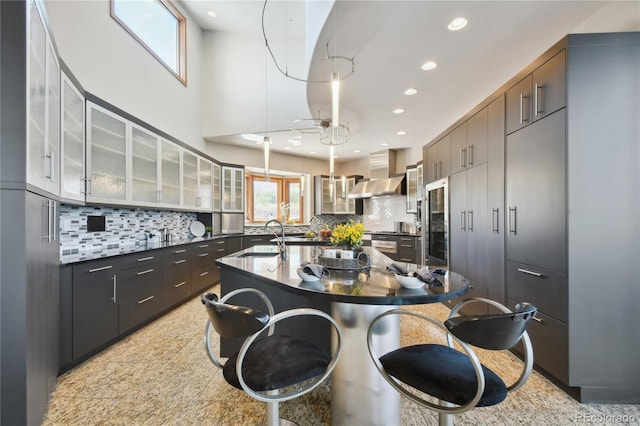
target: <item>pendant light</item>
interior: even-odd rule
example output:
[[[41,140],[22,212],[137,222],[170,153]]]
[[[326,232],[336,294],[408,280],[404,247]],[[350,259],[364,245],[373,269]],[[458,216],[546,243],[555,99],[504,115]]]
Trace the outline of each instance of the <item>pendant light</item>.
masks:
[[[270,152],[271,138],[267,136],[265,136],[263,140],[264,160],[264,176],[265,180],[269,181],[270,179],[269,164],[270,166]]]
[[[270,181],[270,174],[269,170],[270,166],[270,151],[271,139],[268,135],[268,70],[267,51],[265,48],[265,135],[263,139],[264,165],[264,178],[266,181]]]

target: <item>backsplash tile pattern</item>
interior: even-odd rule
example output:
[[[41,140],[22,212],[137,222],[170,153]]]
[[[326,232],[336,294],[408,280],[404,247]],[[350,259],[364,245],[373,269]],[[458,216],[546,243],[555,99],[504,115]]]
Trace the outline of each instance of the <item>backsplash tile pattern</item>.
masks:
[[[364,220],[365,228],[370,231],[394,231],[394,221],[407,222],[411,224],[415,224],[416,218],[416,214],[406,213],[406,196],[393,195],[383,197],[366,199],[363,206],[364,214]]]
[[[196,220],[196,213],[119,208],[80,206],[61,204],[60,209],[60,256],[101,249],[113,249],[121,247],[146,243],[146,232],[167,228],[171,230],[173,239],[178,240],[190,238],[189,225]],[[105,216],[106,230],[102,232],[87,232],[87,219],[89,215]]]

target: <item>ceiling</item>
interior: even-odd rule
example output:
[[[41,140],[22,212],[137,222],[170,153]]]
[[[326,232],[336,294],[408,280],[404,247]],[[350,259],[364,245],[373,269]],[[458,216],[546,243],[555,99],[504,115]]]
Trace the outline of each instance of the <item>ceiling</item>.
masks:
[[[326,61],[326,55],[353,58],[355,72],[341,82],[340,103],[340,123],[349,128],[350,140],[336,149],[337,161],[352,160],[386,148],[400,149],[425,145],[511,78],[538,56],[568,33],[591,32],[640,31],[640,1],[352,1],[342,0],[315,2],[269,0],[265,9],[265,31],[276,60],[269,59],[269,66],[274,67],[276,62],[292,76],[307,80],[328,80],[334,66],[342,77],[348,74],[351,64],[347,61]],[[243,139],[239,134],[252,133],[262,136],[267,130],[273,141],[272,150],[313,157],[328,158],[328,146],[321,143],[321,135],[305,133],[303,145],[292,142],[300,139],[300,133],[287,131],[289,123],[302,118],[331,118],[331,96],[329,83],[302,83],[280,74],[280,79],[265,80],[271,84],[306,85],[306,90],[295,91],[268,88],[269,105],[278,105],[286,112],[283,119],[266,122],[265,113],[247,113],[247,106],[231,98],[225,100],[225,108],[235,112],[239,118],[221,134],[211,131],[204,136],[210,142],[232,144],[261,148],[256,142]],[[180,0],[202,28],[210,31],[253,36],[263,45],[262,30],[263,1],[224,1]],[[469,25],[457,32],[447,30],[447,23],[459,16],[466,17]],[[288,59],[293,53],[307,56],[297,69],[289,68]],[[304,38],[308,53],[287,48]],[[438,63],[435,69],[425,72],[421,67],[429,59]],[[413,96],[403,94],[410,87],[418,90]],[[291,99],[293,92],[307,99]],[[243,56],[242,48],[229,54]],[[397,107],[405,110],[400,114],[392,113]],[[207,11],[215,11],[216,18],[208,16]]]

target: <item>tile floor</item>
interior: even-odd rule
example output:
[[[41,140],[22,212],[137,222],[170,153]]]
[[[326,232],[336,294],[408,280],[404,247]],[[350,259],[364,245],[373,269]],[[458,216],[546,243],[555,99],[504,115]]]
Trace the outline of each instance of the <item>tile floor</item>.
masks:
[[[264,404],[256,402],[224,381],[220,371],[213,366],[206,355],[202,342],[206,313],[197,297],[59,377],[43,425],[257,425],[263,421],[265,413]],[[579,404],[542,376],[534,372],[524,387],[512,393],[498,406],[475,409],[455,417],[455,425],[561,425],[579,423],[618,424],[640,424],[640,405]],[[330,425],[330,387],[326,384],[304,397],[281,404],[281,416],[302,425]],[[521,363],[509,353],[499,355],[482,353],[483,362],[507,378],[516,379]],[[437,425],[437,415],[403,399],[402,404],[402,425]],[[402,321],[403,343],[417,339],[423,330],[413,318]],[[449,311],[441,303],[410,308],[443,318]]]

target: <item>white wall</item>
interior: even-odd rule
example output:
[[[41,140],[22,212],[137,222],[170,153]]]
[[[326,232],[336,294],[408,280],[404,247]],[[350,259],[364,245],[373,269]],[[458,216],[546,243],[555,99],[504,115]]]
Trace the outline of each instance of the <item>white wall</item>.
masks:
[[[180,6],[176,5],[187,19],[187,87],[176,78],[110,16],[110,2],[106,0],[44,0],[60,56],[81,84],[85,90],[197,149],[205,150],[202,134],[201,109],[202,77],[201,69],[202,31]]]

